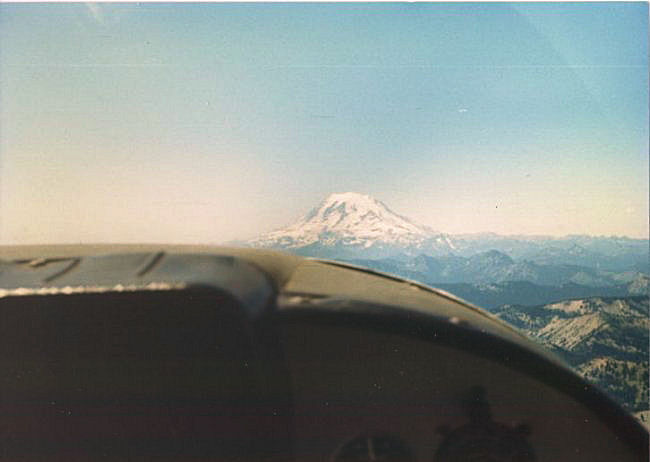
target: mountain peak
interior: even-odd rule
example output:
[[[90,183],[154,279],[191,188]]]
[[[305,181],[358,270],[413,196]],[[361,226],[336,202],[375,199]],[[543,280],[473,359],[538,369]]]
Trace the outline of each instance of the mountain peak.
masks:
[[[264,235],[250,242],[254,246],[289,248],[297,248],[317,243],[325,246],[344,245],[366,248],[377,246],[393,245],[404,246],[419,244],[435,235],[434,231],[392,211],[385,204],[369,195],[355,192],[332,193],[317,206],[295,223],[291,225]]]
[[[352,214],[361,214],[361,218],[373,217],[380,217],[384,218],[389,215],[393,215],[407,222],[412,223],[409,219],[400,216],[391,211],[385,204],[368,195],[355,192],[347,192],[343,193],[332,193],[305,217],[310,220],[316,217],[327,218],[333,215],[343,215],[348,216]]]

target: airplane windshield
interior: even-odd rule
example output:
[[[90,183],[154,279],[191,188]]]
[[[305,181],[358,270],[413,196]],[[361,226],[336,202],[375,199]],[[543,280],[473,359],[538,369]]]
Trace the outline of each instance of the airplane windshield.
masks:
[[[500,318],[557,355],[644,423],[649,420],[649,232],[648,3],[135,3],[0,3],[0,245],[167,243],[265,249],[361,267],[443,290]],[[340,448],[341,461],[383,445],[389,453],[405,453],[401,441],[380,434],[365,435]]]

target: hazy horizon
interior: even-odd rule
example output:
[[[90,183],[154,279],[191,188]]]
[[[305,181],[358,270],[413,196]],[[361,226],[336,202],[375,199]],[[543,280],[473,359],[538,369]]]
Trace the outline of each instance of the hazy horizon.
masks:
[[[563,238],[575,236],[585,236],[597,238],[619,238],[640,239],[649,240],[650,236],[644,236],[638,237],[623,235],[608,235],[586,234],[585,233],[577,234],[572,233],[559,235],[545,234],[500,233],[496,233],[492,231],[481,231],[471,232],[451,233],[447,232],[443,229],[433,229],[444,234],[469,235],[488,235],[492,234],[507,237],[545,238],[546,237],[559,238]],[[280,230],[310,214],[315,210],[330,196],[334,195],[357,194],[370,196],[380,202],[391,211],[416,224],[431,227],[429,224],[419,222],[403,214],[396,210],[388,203],[362,191],[334,191],[322,199],[319,203],[302,213],[292,222],[268,231]],[[259,234],[253,236],[243,237],[229,242],[234,242],[247,240]]]
[[[354,191],[369,194],[399,214],[444,233],[553,236],[580,235],[648,238],[649,180],[648,133],[648,5],[644,3],[576,3],[184,4],[2,4],[0,13],[0,244],[139,242],[216,243],[248,239],[292,223],[333,192]]]

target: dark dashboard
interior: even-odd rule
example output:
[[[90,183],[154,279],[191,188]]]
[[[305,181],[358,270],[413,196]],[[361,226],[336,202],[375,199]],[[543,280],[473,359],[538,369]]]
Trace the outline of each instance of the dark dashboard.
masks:
[[[405,461],[648,461],[648,434],[642,427],[601,392],[575,375],[560,361],[486,313],[443,292],[362,269],[267,252],[249,250],[139,247],[3,248],[0,272],[0,457],[6,460],[141,460]]]

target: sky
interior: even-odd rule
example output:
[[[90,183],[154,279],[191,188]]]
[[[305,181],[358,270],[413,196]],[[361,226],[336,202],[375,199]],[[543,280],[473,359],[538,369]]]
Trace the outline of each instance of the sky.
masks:
[[[577,3],[183,4],[0,4],[0,244],[120,242],[219,243],[252,237],[291,223],[334,192],[354,191],[372,195],[397,212],[444,233],[565,234],[648,236],[648,3]]]

